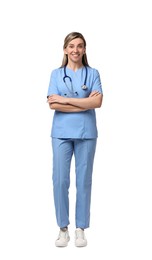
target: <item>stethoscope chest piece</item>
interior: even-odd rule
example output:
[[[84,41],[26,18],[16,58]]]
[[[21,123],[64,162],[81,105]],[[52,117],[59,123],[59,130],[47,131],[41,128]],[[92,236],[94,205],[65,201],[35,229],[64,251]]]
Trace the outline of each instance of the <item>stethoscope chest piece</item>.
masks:
[[[83,85],[82,88],[83,90],[87,90],[87,86],[85,85]]]

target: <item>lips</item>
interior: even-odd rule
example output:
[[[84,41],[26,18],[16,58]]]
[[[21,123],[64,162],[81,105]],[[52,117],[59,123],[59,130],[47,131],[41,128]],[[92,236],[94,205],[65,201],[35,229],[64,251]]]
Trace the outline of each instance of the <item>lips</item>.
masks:
[[[72,57],[77,59],[78,58],[80,58],[80,54],[71,54],[71,58]]]

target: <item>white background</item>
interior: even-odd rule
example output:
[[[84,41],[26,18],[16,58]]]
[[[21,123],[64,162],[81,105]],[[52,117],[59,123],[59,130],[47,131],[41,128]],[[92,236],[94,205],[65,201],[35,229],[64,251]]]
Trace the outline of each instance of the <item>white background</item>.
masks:
[[[152,106],[151,99],[152,77],[152,37],[151,33],[152,13],[149,0],[115,0],[73,1],[25,0],[1,0],[0,5],[0,109],[0,162],[0,255],[1,259],[31,260],[36,259],[70,259],[74,257],[78,259],[92,259],[95,253],[97,258],[105,260],[152,259],[152,183],[151,179],[152,171],[151,161],[152,147],[152,131],[151,116]],[[64,37],[72,31],[79,31],[85,36],[87,43],[87,52],[89,64],[100,71],[104,94],[103,107],[97,110],[97,115],[99,136],[94,169],[91,214],[91,227],[85,231],[88,239],[88,246],[82,249],[74,248],[74,233],[75,181],[73,163],[71,171],[70,206],[70,214],[71,224],[69,228],[71,239],[68,248],[60,249],[55,247],[54,242],[58,233],[58,228],[56,224],[52,194],[52,181],[51,177],[52,159],[50,132],[53,113],[49,110],[46,100],[46,96],[51,70],[60,66],[63,55],[62,49]]]

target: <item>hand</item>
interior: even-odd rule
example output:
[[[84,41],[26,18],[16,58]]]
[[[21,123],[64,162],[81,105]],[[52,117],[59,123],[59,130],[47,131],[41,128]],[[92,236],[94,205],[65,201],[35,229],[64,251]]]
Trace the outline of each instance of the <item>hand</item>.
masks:
[[[61,96],[56,94],[52,94],[54,95],[50,95],[48,98],[47,102],[51,104],[53,103],[68,104],[67,99],[67,98]]]
[[[95,97],[99,95],[101,93],[98,91],[94,91],[90,93],[89,97]]]

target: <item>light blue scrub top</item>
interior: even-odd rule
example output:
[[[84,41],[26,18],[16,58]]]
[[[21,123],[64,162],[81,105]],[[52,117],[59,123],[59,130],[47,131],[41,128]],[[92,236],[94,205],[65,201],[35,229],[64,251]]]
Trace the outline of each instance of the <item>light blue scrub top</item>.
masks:
[[[51,74],[49,86],[47,96],[54,94],[57,94],[65,97],[84,98],[89,96],[91,92],[96,90],[102,93],[102,89],[100,77],[99,72],[95,69],[90,67],[86,67],[88,71],[86,84],[87,88],[86,90],[81,89],[83,88],[86,72],[85,67],[79,68],[76,72],[66,67],[66,74],[72,78],[73,93],[70,92],[71,86],[70,79],[66,78],[67,87],[63,80],[64,74],[64,68],[60,68],[53,70]],[[97,138],[98,135],[97,130],[95,109],[90,109],[90,110],[78,112],[63,112],[55,111],[54,114],[51,133],[51,137],[56,138],[73,138],[86,139]]]

